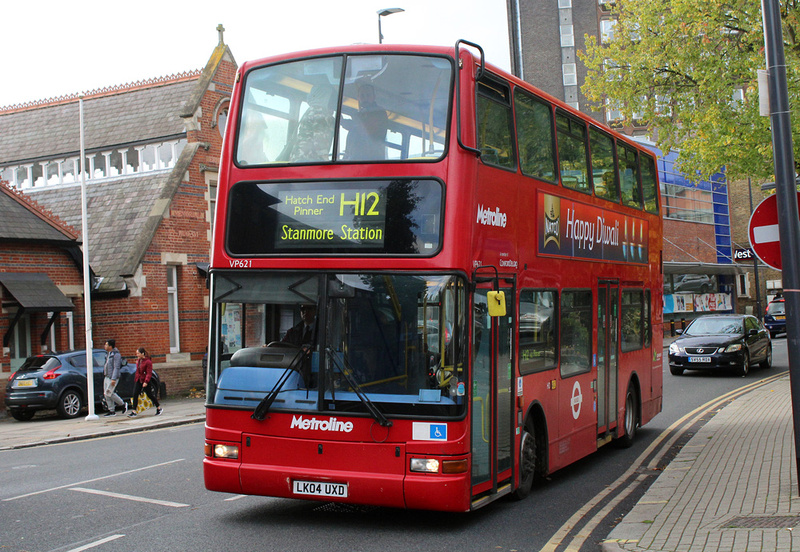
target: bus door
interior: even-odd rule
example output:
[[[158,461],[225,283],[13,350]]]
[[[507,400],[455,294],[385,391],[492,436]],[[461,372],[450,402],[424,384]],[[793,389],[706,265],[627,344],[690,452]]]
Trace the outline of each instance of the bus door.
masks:
[[[514,427],[513,392],[513,362],[512,358],[514,287],[501,288],[506,297],[506,316],[489,317],[487,295],[492,287],[480,285],[474,293],[472,343],[472,397],[471,420],[472,483],[473,505],[497,493],[499,489],[510,489],[512,473],[512,448]]]
[[[597,349],[597,380],[596,382],[598,447],[612,440],[612,432],[617,423],[618,352],[618,337],[619,281],[600,280],[598,286],[597,326],[598,330]]]

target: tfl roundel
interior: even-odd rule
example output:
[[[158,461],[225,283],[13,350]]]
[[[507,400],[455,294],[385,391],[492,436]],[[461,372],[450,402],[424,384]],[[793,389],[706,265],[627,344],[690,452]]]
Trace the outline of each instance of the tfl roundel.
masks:
[[[782,264],[780,248],[780,235],[778,222],[777,201],[775,194],[769,196],[760,203],[752,213],[749,223],[749,237],[752,249],[759,259],[769,266],[777,270],[782,270]],[[800,193],[797,194],[799,209],[800,207]]]

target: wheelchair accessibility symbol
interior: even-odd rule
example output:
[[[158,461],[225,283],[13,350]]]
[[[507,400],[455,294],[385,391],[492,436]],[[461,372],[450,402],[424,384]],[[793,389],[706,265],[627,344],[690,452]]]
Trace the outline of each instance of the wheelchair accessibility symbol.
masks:
[[[432,441],[447,441],[447,424],[437,424],[414,422],[412,428],[412,436],[413,440]]]
[[[447,424],[431,424],[430,433],[430,440],[446,440],[447,436]]]

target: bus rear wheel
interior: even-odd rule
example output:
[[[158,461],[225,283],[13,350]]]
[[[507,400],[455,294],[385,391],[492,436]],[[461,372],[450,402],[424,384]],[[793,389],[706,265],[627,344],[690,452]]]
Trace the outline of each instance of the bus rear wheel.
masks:
[[[514,492],[514,497],[519,500],[523,499],[529,495],[532,489],[536,471],[536,448],[535,429],[533,423],[529,420],[523,429],[520,441],[519,476],[519,486]]]
[[[638,426],[639,425],[637,392],[632,384],[630,384],[626,393],[625,400],[624,427],[625,434],[617,439],[617,444],[622,448],[628,448],[632,446],[634,441]]]

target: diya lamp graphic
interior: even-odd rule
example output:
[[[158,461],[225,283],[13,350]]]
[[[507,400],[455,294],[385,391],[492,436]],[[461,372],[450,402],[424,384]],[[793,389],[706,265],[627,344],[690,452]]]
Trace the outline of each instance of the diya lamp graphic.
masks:
[[[544,195],[544,237],[543,248],[547,246],[551,242],[555,244],[556,248],[560,249],[560,199],[554,196],[548,195]]]

